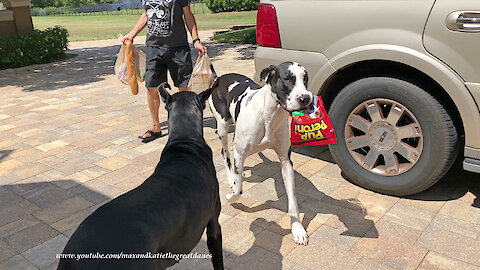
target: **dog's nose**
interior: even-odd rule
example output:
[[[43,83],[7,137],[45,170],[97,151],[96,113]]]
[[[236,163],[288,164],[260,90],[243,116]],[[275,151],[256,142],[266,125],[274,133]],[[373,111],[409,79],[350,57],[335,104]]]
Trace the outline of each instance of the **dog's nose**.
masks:
[[[303,94],[299,96],[297,100],[298,100],[299,103],[303,106],[309,105],[311,101],[311,96],[308,94]]]

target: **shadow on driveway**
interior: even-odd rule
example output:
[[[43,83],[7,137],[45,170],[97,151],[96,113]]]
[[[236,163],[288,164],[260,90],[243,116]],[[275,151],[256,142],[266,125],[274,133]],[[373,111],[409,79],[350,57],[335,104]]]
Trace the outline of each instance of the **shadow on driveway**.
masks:
[[[356,237],[378,238],[378,234],[372,220],[366,218],[367,211],[357,199],[353,198],[345,200],[340,200],[333,198],[318,190],[312,182],[301,174],[295,171],[295,175],[296,189],[299,190],[300,188],[308,193],[308,197],[297,193],[297,197],[300,213],[305,213],[305,217],[302,223],[306,229],[310,222],[319,214],[329,214],[336,215],[348,230],[340,234]],[[248,207],[242,204],[237,203],[233,203],[232,206],[245,212],[253,213],[272,208],[276,208],[284,212],[288,212],[287,202],[283,180],[281,174],[277,173],[272,176],[275,181],[274,185],[278,198],[285,198],[277,201],[267,201],[260,205],[253,207]],[[263,161],[253,167],[245,167],[245,170],[251,170],[252,174],[257,175],[263,175],[259,171],[265,168],[265,163],[271,163],[271,165],[266,165],[273,171],[281,172],[281,168],[279,162],[273,162],[266,158],[263,154],[259,153],[259,155]],[[259,180],[250,177],[243,180],[250,182],[259,182]],[[366,235],[370,230],[370,234]],[[277,170],[272,168],[279,168]]]
[[[0,241],[4,242],[2,260],[6,261],[6,269],[20,269],[16,255],[20,254],[31,262],[37,267],[42,269],[49,268],[56,268],[57,260],[55,254],[61,253],[70,236],[74,231],[79,222],[106,202],[111,198],[105,195],[111,192],[105,187],[98,187],[101,192],[97,191],[89,186],[88,182],[80,185],[72,180],[43,181],[38,178],[31,178],[32,181],[0,186],[0,228]],[[0,261],[0,268],[5,265]],[[7,262],[9,258],[13,258],[11,262]]]
[[[0,185],[0,227],[9,224],[14,224],[7,230],[0,231],[0,240],[8,245],[10,254],[5,255],[0,262],[0,269],[5,262],[8,269],[17,269],[21,267],[16,259],[8,260],[20,254],[41,269],[56,269],[58,262],[55,255],[61,253],[79,223],[103,204],[111,200],[111,196],[107,196],[101,193],[109,194],[109,190],[104,187],[97,186],[93,189],[90,183],[79,184],[72,180],[59,180],[55,181],[42,181],[23,184]],[[239,256],[224,249],[224,260],[228,259],[234,264],[247,262],[258,269],[281,269],[275,266],[282,266],[282,261],[278,256],[274,256],[260,260],[257,253],[253,251],[259,248],[254,246],[251,250]],[[171,269],[212,269],[211,259],[184,259]],[[209,254],[206,242],[201,240],[191,253]],[[272,244],[280,248],[281,243],[276,238]],[[259,267],[266,261],[269,267],[265,268]],[[251,226],[261,223],[260,217]],[[224,234],[224,239],[228,238],[228,234]],[[285,230],[285,235],[291,231]]]
[[[404,197],[408,199],[426,201],[447,201],[459,199],[470,192],[476,197],[471,205],[474,207],[480,208],[480,178],[479,174],[463,170],[463,154],[460,154],[452,167],[442,179],[432,187],[420,193]],[[293,152],[294,152],[336,164],[329,151],[327,146],[315,146],[311,147],[303,147],[293,148]],[[348,180],[348,177],[342,172],[342,177]]]
[[[2,162],[2,160],[8,157],[14,150],[1,150],[0,153],[0,162]]]
[[[68,58],[57,62],[45,64],[35,65],[13,69],[2,70],[0,78],[0,88],[10,86],[15,86],[22,87],[24,91],[34,91],[41,90],[52,91],[68,87],[85,85],[104,80],[104,76],[114,75],[114,65],[121,46],[119,45],[100,47],[94,47],[79,49],[74,49],[68,52]],[[209,42],[204,42],[208,49],[208,55],[213,60],[224,54],[227,49],[236,48],[241,56],[237,59],[252,59],[255,48],[253,45],[234,45]],[[193,64],[198,56],[196,50],[190,44]],[[146,50],[145,44],[136,46],[142,51]]]

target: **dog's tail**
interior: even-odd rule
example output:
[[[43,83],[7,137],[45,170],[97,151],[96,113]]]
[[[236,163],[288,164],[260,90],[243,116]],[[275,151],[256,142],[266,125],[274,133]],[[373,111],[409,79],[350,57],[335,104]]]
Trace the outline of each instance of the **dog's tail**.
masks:
[[[216,72],[214,68],[212,63],[210,63],[210,68],[212,72],[215,79],[218,77]]]
[[[214,81],[210,87],[209,89],[214,89],[218,87],[219,82],[218,77],[214,69],[212,64],[210,64],[210,67],[211,69],[215,80]]]
[[[215,81],[213,83],[210,88],[217,88],[219,83],[218,77],[215,77]]]
[[[171,90],[171,86],[167,83],[169,82],[165,82],[161,83],[158,87],[158,89],[162,89],[162,88],[166,91],[168,90],[169,91]]]

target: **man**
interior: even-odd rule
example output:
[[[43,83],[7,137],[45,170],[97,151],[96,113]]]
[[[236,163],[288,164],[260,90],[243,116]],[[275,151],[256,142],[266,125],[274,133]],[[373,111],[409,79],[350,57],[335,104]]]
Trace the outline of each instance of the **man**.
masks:
[[[191,34],[194,46],[201,56],[208,51],[201,43],[198,34],[195,18],[190,9],[190,5],[189,0],[142,0],[144,11],[137,23],[130,32],[130,33],[123,37],[122,42],[125,43],[128,39],[132,42],[136,35],[140,32],[148,25],[146,43],[147,47],[146,54],[146,63],[145,84],[147,88],[147,98],[152,121],[152,127],[139,137],[145,143],[152,141],[161,136],[161,132],[158,113],[159,113],[160,100],[157,88],[163,82],[167,82],[167,68],[175,85],[181,91],[186,90],[193,69],[189,45],[188,46],[187,35],[185,28],[185,23]]]

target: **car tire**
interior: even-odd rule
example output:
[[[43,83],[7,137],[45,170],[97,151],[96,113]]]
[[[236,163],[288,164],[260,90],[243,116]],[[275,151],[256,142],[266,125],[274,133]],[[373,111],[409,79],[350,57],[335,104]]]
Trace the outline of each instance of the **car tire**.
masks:
[[[453,121],[442,105],[431,95],[417,86],[402,80],[386,77],[370,77],[355,81],[341,90],[334,100],[329,110],[329,115],[335,128],[338,144],[329,146],[332,156],[341,169],[348,180],[362,187],[385,194],[401,196],[410,195],[426,190],[437,182],[449,169],[456,158],[458,137]],[[367,146],[355,148],[367,144]]]

